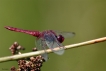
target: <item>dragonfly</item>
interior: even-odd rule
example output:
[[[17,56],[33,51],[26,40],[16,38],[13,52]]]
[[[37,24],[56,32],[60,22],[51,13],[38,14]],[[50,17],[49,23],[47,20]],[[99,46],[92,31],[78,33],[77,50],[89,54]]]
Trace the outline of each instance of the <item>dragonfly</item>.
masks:
[[[48,60],[48,56],[46,51],[47,47],[52,50],[55,54],[62,55],[63,54],[65,50],[64,49],[64,45],[63,47],[62,43],[66,37],[72,37],[76,34],[73,32],[64,32],[52,30],[47,30],[40,32],[41,31],[30,30],[26,30],[13,27],[7,26],[5,26],[5,28],[11,31],[19,32],[31,35],[35,37],[36,37],[36,46],[38,50],[43,50],[46,52],[40,55],[45,59],[43,60],[47,61]],[[59,50],[55,50],[56,47],[60,49]]]

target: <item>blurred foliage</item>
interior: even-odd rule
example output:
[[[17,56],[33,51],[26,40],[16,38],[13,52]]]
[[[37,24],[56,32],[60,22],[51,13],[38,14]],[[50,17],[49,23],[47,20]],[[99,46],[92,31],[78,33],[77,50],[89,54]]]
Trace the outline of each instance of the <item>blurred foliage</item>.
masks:
[[[93,39],[106,36],[106,31],[105,33],[106,27],[106,1],[104,0],[0,0],[0,46],[0,57],[5,56],[11,55],[10,51],[8,49],[13,42],[16,41],[20,43],[20,45],[21,45],[26,48],[26,51],[24,52],[30,52],[33,47],[35,47],[35,37],[30,36],[25,34],[12,32],[5,29],[4,30],[4,26],[11,26],[19,28],[27,29],[32,30],[37,30],[41,31],[51,29],[56,30],[67,31],[71,31],[76,33],[76,35],[74,38],[70,38],[66,39],[64,43],[62,44],[66,45],[76,43]],[[106,42],[102,42],[104,43],[100,43],[92,45],[85,46],[74,49],[67,50],[62,56],[59,56],[53,53],[49,54],[50,59],[45,63],[43,64],[42,71],[65,71],[63,70],[72,71],[105,71],[106,69],[106,61],[105,63],[106,58],[105,53],[106,55]],[[0,63],[0,71],[5,71],[2,69],[8,69],[12,66],[17,66],[17,62],[13,61],[11,62]]]

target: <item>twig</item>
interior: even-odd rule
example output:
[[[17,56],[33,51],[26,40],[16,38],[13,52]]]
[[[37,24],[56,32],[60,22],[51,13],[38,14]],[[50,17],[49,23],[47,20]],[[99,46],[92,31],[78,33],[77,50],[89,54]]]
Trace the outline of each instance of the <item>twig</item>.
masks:
[[[45,53],[45,51],[44,50],[40,50],[40,51],[33,52],[25,53],[17,55],[10,56],[2,57],[0,58],[0,62],[12,61],[15,60],[28,57],[39,55]],[[106,37],[104,37],[96,39],[83,42],[69,45],[67,45],[63,48],[68,49],[77,47],[82,46],[93,44],[101,42],[106,41]],[[49,49],[46,50],[47,53],[51,53],[52,51]],[[55,47],[55,50],[59,50],[58,46],[56,49]]]

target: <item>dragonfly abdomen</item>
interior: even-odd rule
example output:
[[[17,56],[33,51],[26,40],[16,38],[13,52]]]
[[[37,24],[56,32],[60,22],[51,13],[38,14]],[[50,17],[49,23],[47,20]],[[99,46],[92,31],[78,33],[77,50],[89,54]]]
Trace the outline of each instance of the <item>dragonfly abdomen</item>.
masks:
[[[25,30],[21,29],[8,26],[5,27],[5,28],[11,31],[19,32],[29,34],[33,36],[38,37],[40,36],[40,32],[38,31],[33,31]]]

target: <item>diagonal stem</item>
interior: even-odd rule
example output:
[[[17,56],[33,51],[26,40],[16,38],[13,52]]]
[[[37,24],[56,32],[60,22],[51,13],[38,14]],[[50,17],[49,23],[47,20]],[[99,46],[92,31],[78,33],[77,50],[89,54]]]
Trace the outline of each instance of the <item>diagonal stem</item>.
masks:
[[[2,57],[0,58],[0,62],[12,61],[15,60],[28,57],[39,55],[45,53],[45,51],[44,50],[40,50],[40,51],[33,52],[25,53],[17,55],[10,56]],[[102,37],[102,38],[95,39],[83,42],[69,45],[67,45],[63,48],[68,49],[78,47],[88,45],[97,43],[101,42],[106,41],[106,37]],[[51,49],[47,49],[46,51],[47,53],[51,53],[53,51]],[[59,50],[58,46],[56,49],[55,47],[55,50]]]

